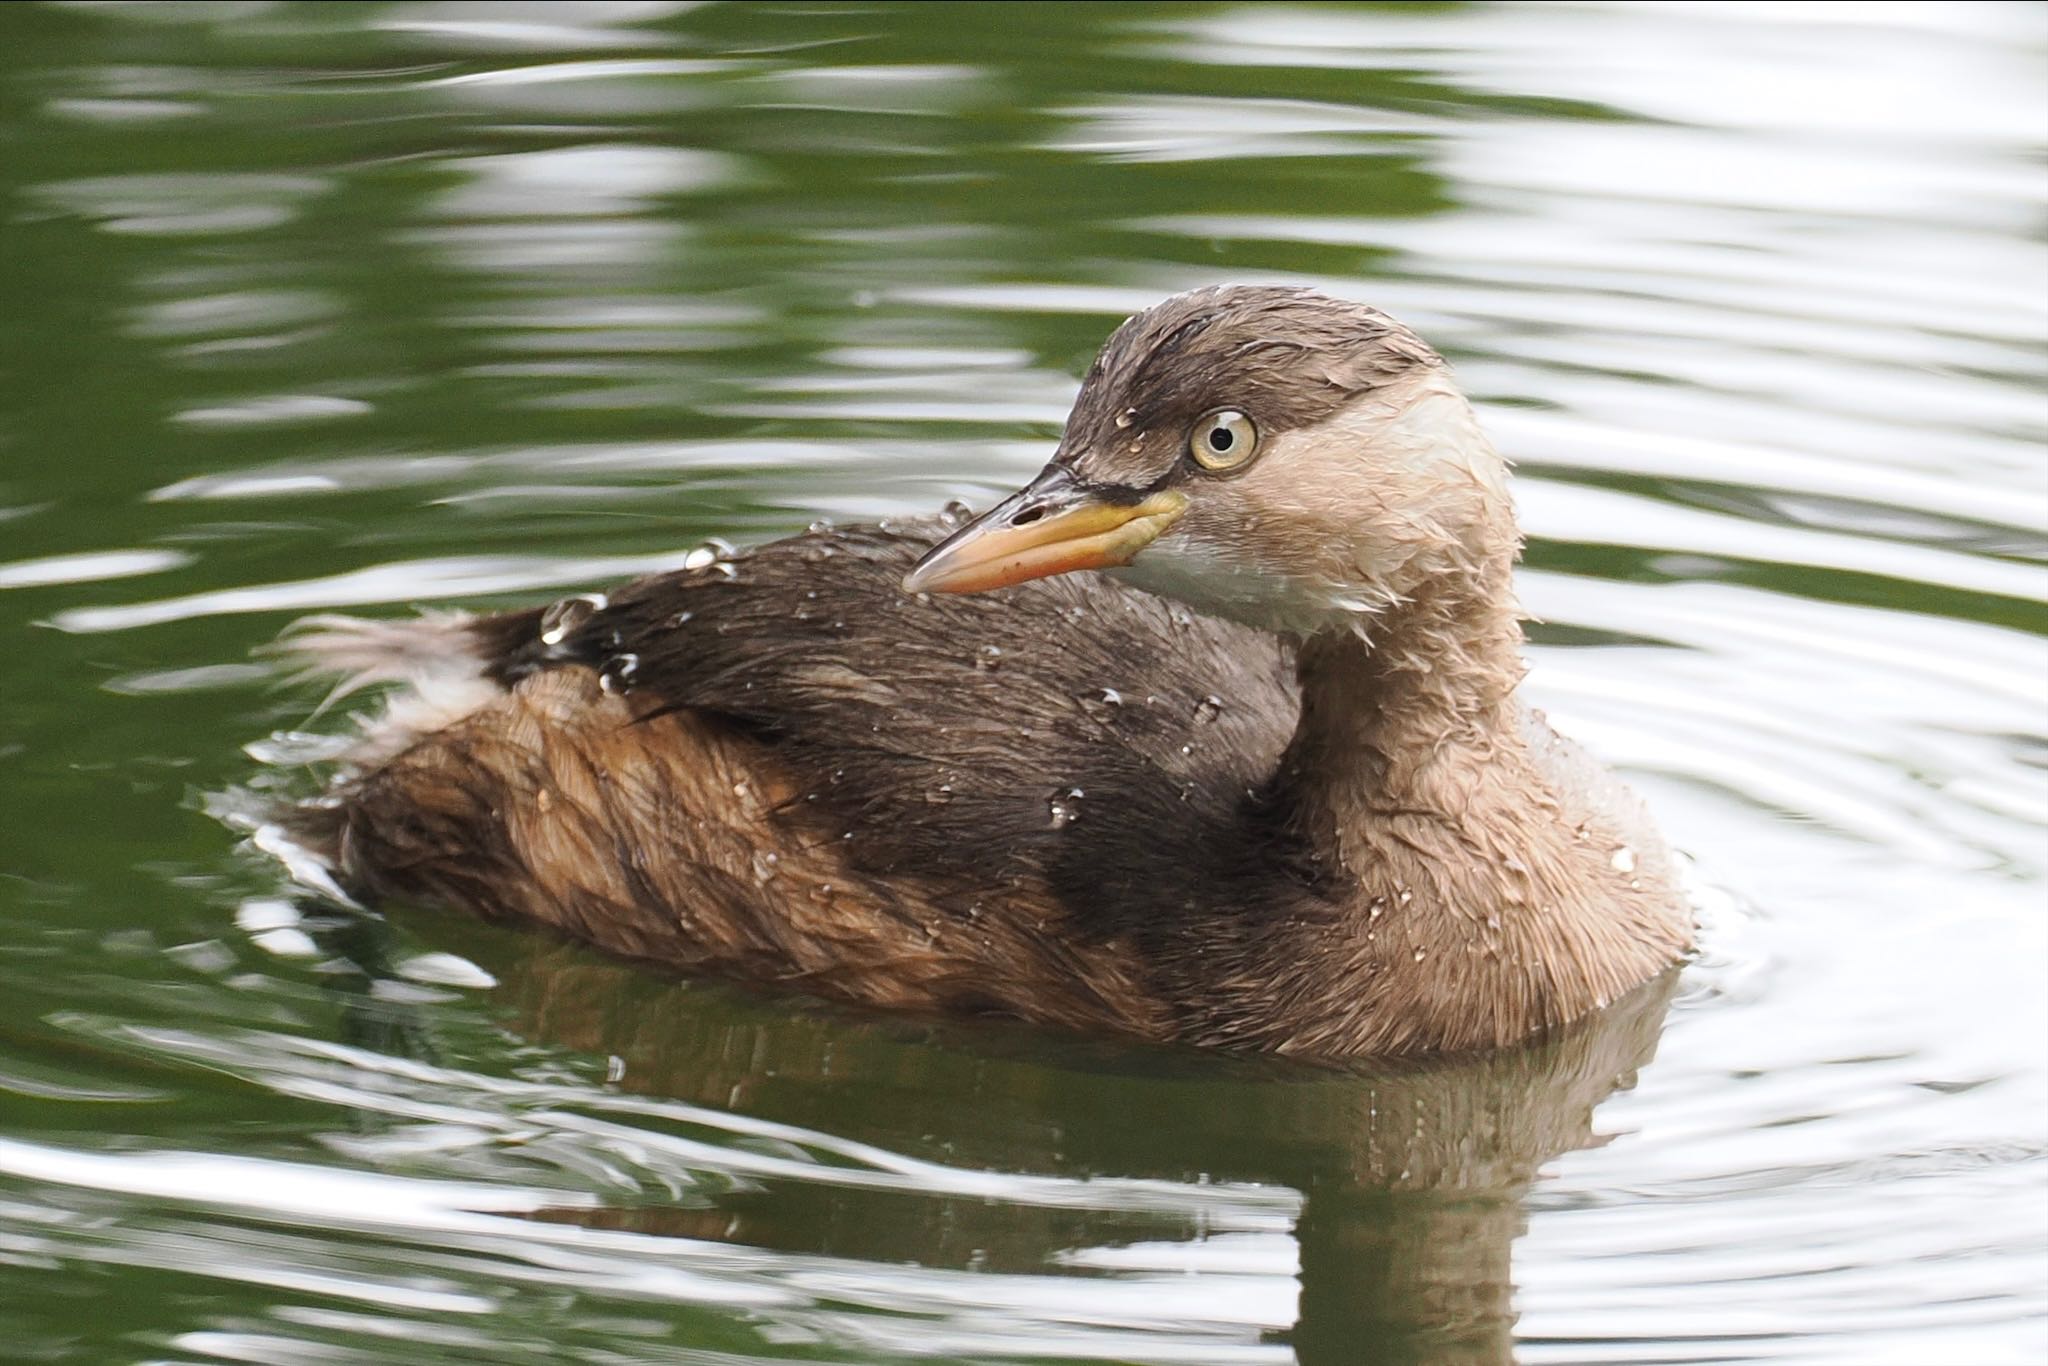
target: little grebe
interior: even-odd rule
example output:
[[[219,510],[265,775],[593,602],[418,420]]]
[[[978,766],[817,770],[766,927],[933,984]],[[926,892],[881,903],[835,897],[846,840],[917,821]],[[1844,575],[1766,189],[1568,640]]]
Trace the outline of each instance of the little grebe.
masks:
[[[1517,700],[1521,638],[1509,578],[1519,545],[1501,462],[1432,348],[1382,312],[1301,289],[1220,286],[1172,297],[1120,326],[1089,370],[1052,462],[1031,484],[980,518],[816,531],[544,609],[386,623],[316,617],[288,639],[309,671],[406,685],[367,728],[330,793],[282,814],[275,826],[354,896],[430,900],[546,924],[620,954],[872,1006],[1020,1019],[1156,1039],[1334,1058],[1498,1046],[1601,1008],[1681,957],[1692,929],[1666,850],[1633,796]]]

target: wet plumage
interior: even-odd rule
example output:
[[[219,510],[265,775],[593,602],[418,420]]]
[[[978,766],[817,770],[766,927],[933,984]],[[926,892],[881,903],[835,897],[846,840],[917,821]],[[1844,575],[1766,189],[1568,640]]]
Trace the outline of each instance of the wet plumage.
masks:
[[[1496,467],[1428,348],[1382,314],[1297,291],[1219,290],[1178,297],[1137,318],[1106,345],[1048,476],[933,554],[916,573],[1012,584],[978,596],[904,592],[903,578],[953,526],[939,521],[815,532],[557,607],[474,619],[307,623],[293,646],[315,669],[417,683],[366,737],[331,791],[283,820],[355,895],[435,901],[552,926],[621,954],[886,1009],[996,1015],[1140,1037],[1331,1056],[1484,1046],[1524,1037],[1599,1007],[1672,962],[1690,933],[1660,842],[1626,791],[1524,711],[1508,577],[1515,537]],[[1248,468],[1217,479],[1180,458],[1190,425],[1217,403],[1237,405],[1266,446]],[[1172,564],[1160,586],[1243,625],[1066,565],[1080,544],[1103,565]]]

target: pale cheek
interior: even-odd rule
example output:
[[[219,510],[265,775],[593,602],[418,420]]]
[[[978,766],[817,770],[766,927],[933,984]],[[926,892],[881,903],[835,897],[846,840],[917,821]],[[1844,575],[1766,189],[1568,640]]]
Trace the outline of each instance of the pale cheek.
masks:
[[[1109,572],[1130,585],[1184,603],[1197,611],[1271,632],[1306,635],[1327,628],[1354,614],[1362,606],[1328,585],[1306,583],[1291,576],[1249,569],[1234,564],[1213,548],[1185,538],[1171,537],[1148,548],[1129,566]]]
[[[1361,459],[1343,468],[1312,471],[1319,479],[1275,459],[1263,483],[1246,480],[1238,495],[1245,509],[1220,560],[1285,568],[1265,575],[1270,593],[1287,599],[1275,608],[1298,612],[1304,601],[1322,612],[1371,610],[1398,595],[1390,587],[1415,552],[1410,514]]]

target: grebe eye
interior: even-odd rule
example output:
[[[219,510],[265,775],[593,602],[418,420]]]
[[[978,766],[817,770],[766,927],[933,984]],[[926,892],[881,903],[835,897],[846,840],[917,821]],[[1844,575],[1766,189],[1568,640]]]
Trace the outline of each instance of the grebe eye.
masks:
[[[1209,471],[1226,471],[1241,467],[1252,458],[1258,448],[1258,432],[1252,420],[1242,412],[1234,409],[1218,409],[1205,415],[1195,425],[1189,438],[1189,453],[1196,463]]]

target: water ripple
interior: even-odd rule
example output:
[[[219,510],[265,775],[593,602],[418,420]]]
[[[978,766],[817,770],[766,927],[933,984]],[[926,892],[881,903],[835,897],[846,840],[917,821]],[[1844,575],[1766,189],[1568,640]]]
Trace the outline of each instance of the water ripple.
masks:
[[[2048,36],[2036,6],[991,6],[972,11],[625,3],[499,8],[411,1],[383,6],[25,6],[0,79],[25,121],[0,169],[11,216],[0,333],[0,604],[53,625],[1,660],[2,865],[0,1246],[26,1351],[261,1362],[906,1359],[1277,1363],[1382,1356],[1538,1361],[2038,1361],[2047,1347],[2048,1097],[2048,614],[2041,81]],[[677,566],[692,543],[989,500],[1038,468],[1101,334],[1168,291],[1222,279],[1310,283],[1393,310],[1443,348],[1520,474],[1534,701],[1627,774],[1692,863],[1706,927],[1650,1062],[1602,1060],[1598,1112],[1565,1116],[1526,1185],[1490,1146],[1515,1120],[1459,1107],[1502,1093],[1467,1077],[1313,1077],[753,1003],[441,917],[346,921],[291,903],[178,802],[245,779],[239,745],[295,766],[334,755],[246,659],[275,614],[534,595]],[[1356,1166],[1440,1125],[1457,1136],[1424,1178],[1373,1185]]]

